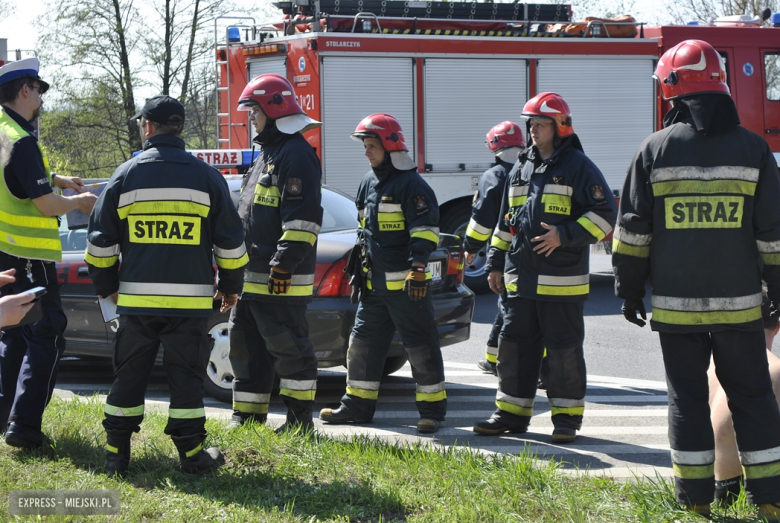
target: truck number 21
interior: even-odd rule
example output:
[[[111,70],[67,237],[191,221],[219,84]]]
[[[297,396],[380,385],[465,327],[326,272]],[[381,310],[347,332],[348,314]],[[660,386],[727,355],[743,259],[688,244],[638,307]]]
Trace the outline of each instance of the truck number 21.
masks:
[[[315,106],[315,96],[312,94],[304,94],[300,95],[297,95],[298,102],[301,107],[304,111],[309,111],[314,110]]]

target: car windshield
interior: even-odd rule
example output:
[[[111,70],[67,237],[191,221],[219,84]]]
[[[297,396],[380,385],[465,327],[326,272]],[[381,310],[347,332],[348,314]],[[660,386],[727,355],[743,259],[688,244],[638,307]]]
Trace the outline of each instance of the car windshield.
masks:
[[[358,225],[357,218],[357,212],[354,202],[346,196],[330,188],[323,187],[322,194],[323,218],[321,233],[325,233],[345,230],[356,229]],[[63,215],[60,222],[59,231],[63,251],[85,251],[87,240],[87,228],[69,230],[67,226],[67,217]]]

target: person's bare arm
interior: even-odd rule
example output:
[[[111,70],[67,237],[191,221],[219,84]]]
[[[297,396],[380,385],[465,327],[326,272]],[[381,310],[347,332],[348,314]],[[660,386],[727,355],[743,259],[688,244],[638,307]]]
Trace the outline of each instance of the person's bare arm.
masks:
[[[84,193],[71,196],[62,196],[54,193],[50,193],[31,200],[42,214],[49,217],[62,215],[77,209],[86,214],[90,214],[94,205],[97,200],[97,196],[91,193]]]

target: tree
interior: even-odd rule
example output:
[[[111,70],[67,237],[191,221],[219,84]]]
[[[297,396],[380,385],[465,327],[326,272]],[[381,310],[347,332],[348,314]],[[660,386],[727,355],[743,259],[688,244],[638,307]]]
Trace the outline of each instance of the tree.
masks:
[[[131,0],[53,0],[48,5],[47,19],[53,14],[53,23],[42,24],[42,56],[49,62],[62,64],[56,79],[64,86],[71,86],[71,91],[57,90],[67,99],[73,100],[76,94],[85,92],[85,85],[94,87],[97,92],[117,93],[119,97],[117,101],[122,110],[109,112],[115,118],[109,122],[113,128],[124,130],[120,140],[120,149],[125,156],[141,147],[139,128],[135,123],[130,121],[136,110],[135,96],[136,68],[131,66],[132,57],[139,40],[139,15]]]
[[[667,9],[677,23],[683,23],[689,20],[696,20],[707,22],[723,16],[742,15],[749,15],[753,17],[760,17],[762,11],[768,7],[774,12],[780,11],[780,0],[680,0],[676,3],[667,5]]]
[[[15,14],[16,5],[13,0],[0,0],[0,22],[6,19]]]

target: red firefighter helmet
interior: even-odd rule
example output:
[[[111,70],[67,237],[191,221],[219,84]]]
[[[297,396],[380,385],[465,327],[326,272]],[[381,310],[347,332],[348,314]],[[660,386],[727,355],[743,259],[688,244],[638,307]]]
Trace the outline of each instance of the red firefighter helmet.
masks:
[[[555,121],[558,136],[562,138],[572,135],[574,133],[571,116],[571,111],[566,101],[558,94],[551,92],[545,92],[539,94],[528,101],[525,105],[522,111],[522,116],[527,118],[538,117],[546,117]]]
[[[287,79],[277,74],[267,73],[258,76],[249,82],[243,90],[239,99],[238,111],[251,111],[253,105],[258,105],[269,119],[276,120],[278,129],[287,134],[293,134],[297,132],[304,132],[321,125],[321,123],[308,117],[298,103],[293,87]]]
[[[504,121],[493,127],[487,134],[486,139],[486,143],[491,152],[497,153],[506,148],[515,147],[524,148],[526,145],[522,131],[517,123],[509,121]]]
[[[366,117],[360,122],[351,136],[354,140],[361,141],[365,138],[370,137],[378,138],[382,143],[384,149],[389,152],[404,151],[409,151],[405,143],[402,129],[400,124],[393,116],[382,113],[376,113]]]
[[[715,93],[731,95],[726,80],[726,70],[721,56],[709,43],[699,40],[685,40],[665,52],[660,59],[653,77],[659,81],[663,98],[669,100],[682,96],[694,94]]]

